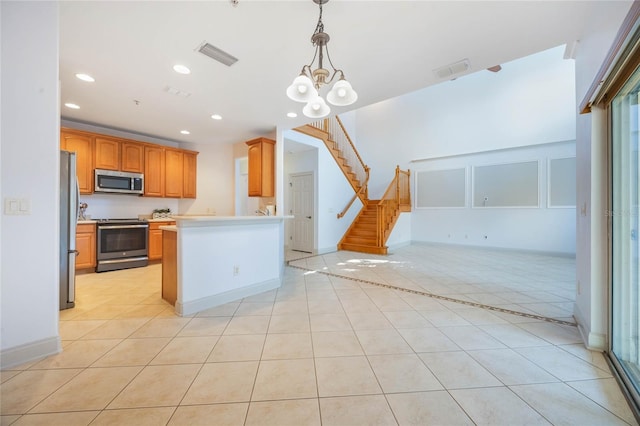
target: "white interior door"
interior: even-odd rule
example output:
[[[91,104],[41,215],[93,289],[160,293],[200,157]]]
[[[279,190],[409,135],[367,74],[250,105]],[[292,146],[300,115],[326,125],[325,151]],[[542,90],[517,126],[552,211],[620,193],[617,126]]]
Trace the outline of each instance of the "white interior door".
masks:
[[[292,221],[291,249],[296,251],[313,252],[314,244],[314,229],[315,225],[314,210],[314,181],[312,172],[311,173],[290,175],[291,201],[291,206],[290,213],[295,217]]]

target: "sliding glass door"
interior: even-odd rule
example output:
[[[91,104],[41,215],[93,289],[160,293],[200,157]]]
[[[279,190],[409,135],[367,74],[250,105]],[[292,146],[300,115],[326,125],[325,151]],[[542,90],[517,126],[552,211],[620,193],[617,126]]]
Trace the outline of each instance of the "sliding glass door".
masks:
[[[640,250],[639,225],[640,218],[639,213],[640,185],[639,160],[640,156],[638,148],[640,113],[639,105],[640,87],[640,70],[636,70],[610,104],[611,134],[611,210],[606,213],[610,216],[611,230],[611,352],[621,374],[636,402],[640,402],[640,292],[639,255]]]

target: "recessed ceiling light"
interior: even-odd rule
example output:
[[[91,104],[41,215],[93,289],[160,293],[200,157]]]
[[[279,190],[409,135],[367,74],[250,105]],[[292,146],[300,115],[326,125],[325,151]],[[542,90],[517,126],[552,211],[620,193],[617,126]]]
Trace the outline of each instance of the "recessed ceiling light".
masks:
[[[294,112],[289,112],[288,114],[287,112],[287,117],[292,118],[296,118],[297,116],[298,115]]]
[[[91,76],[87,74],[82,73],[78,73],[74,75],[79,79],[86,82],[95,82],[95,79]]]
[[[80,106],[76,105],[78,104],[70,103],[65,103],[65,106],[72,109],[80,109]]]
[[[180,64],[176,64],[173,68],[175,72],[182,74],[190,74],[191,72],[189,68],[185,66]]]
[[[184,135],[189,135],[190,133],[190,131],[186,130],[181,130],[180,133]]]
[[[212,117],[211,118],[215,120],[221,120],[222,118],[223,117],[218,114],[214,114],[210,116]]]

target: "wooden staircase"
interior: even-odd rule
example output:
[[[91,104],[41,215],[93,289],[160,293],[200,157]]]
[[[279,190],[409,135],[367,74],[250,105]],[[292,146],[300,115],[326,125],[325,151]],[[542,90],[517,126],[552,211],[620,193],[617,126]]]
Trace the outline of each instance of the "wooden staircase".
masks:
[[[337,218],[343,217],[357,198],[361,200],[363,207],[338,244],[338,250],[345,250],[375,254],[387,254],[386,242],[401,212],[411,211],[410,190],[410,170],[403,171],[396,167],[396,174],[382,198],[378,200],[369,200],[368,195],[369,167],[365,165],[340,120],[337,116],[330,119],[321,120],[295,129],[300,132],[323,140],[326,146],[354,190],[354,195],[342,212],[338,213]]]

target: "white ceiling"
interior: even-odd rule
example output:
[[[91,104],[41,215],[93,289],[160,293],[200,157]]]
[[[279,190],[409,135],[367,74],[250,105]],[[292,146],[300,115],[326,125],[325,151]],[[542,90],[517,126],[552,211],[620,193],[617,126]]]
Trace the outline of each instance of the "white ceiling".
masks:
[[[259,0],[240,0],[236,8],[227,0],[213,1],[152,1],[60,2],[60,63],[61,101],[81,105],[78,111],[61,106],[63,118],[184,142],[207,143],[233,143],[272,133],[277,126],[294,127],[308,121],[301,113],[303,105],[289,100],[285,93],[287,87],[314,54],[310,39],[318,18],[318,6],[310,0],[273,1]],[[442,82],[433,73],[434,69],[468,57],[473,72],[585,37],[599,19],[620,19],[629,8],[631,1],[363,1],[331,0],[323,9],[324,30],[331,36],[329,51],[334,65],[343,70],[359,96],[358,102],[348,107],[332,107],[332,114],[358,108]],[[196,49],[205,40],[240,59],[233,66],[227,67],[199,53]],[[178,63],[189,66],[191,75],[176,74],[171,67]],[[82,82],[73,76],[79,72],[88,73],[97,79],[94,83]],[[167,93],[167,86],[189,93],[188,98]],[[298,113],[296,120],[285,117],[290,110]],[[224,118],[217,122],[209,117],[218,113]],[[179,134],[184,128],[192,133],[186,136]]]

